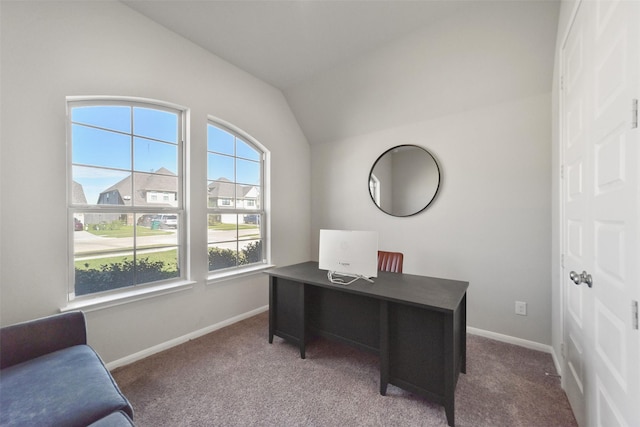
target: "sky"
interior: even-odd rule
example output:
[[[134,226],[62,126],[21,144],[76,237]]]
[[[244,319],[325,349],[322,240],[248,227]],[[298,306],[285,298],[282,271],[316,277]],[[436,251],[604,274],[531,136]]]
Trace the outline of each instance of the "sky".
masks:
[[[179,113],[147,108],[116,105],[72,107],[71,114],[73,180],[82,185],[88,204],[96,204],[100,193],[130,175],[132,171],[139,172],[154,172],[163,167],[178,175],[180,158],[179,151]],[[260,185],[260,153],[244,141],[225,131],[209,124],[207,130],[208,180],[225,178],[233,182]]]

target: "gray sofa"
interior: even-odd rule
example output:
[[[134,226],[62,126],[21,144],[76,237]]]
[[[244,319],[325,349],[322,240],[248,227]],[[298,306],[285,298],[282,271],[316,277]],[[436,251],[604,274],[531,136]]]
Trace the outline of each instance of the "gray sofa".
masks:
[[[133,426],[133,409],[96,352],[87,343],[85,315],[79,311],[74,311],[0,328],[0,426],[16,425],[51,426]]]

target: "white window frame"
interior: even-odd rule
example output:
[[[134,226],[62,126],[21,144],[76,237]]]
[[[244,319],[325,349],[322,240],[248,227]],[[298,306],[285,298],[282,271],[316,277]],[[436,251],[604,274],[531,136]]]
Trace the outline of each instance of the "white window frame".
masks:
[[[67,175],[68,239],[68,256],[69,276],[68,304],[60,310],[65,311],[77,309],[97,309],[114,305],[179,291],[192,287],[195,282],[190,280],[189,247],[187,243],[188,229],[187,211],[188,207],[187,181],[188,177],[187,160],[188,152],[186,138],[190,111],[186,107],[163,101],[134,97],[93,96],[89,97],[67,96]],[[143,207],[115,205],[111,206],[73,204],[72,197],[73,176],[72,172],[73,160],[72,152],[71,109],[78,106],[123,105],[162,110],[178,114],[178,187],[182,196],[176,208],[152,207],[153,212],[165,212],[169,214],[178,214],[180,221],[178,228],[178,261],[180,268],[179,277],[153,282],[136,284],[103,292],[87,294],[80,296],[75,296],[74,227],[74,218],[81,212],[103,213],[113,211],[137,214],[143,214],[151,209],[147,206]]]
[[[261,219],[260,230],[260,238],[262,242],[262,263],[257,263],[210,271],[207,263],[208,283],[213,283],[224,280],[253,273],[273,266],[271,262],[270,237],[270,222],[269,218],[270,204],[270,151],[262,144],[246,132],[234,125],[224,120],[210,115],[207,120],[207,126],[212,125],[239,138],[245,142],[251,145],[261,153],[261,192],[260,209],[245,209],[243,201],[242,207],[238,207],[238,198],[235,204],[231,203],[223,208],[209,206],[208,199],[206,203],[207,210],[206,221],[208,234],[208,219],[210,214],[259,214]],[[209,183],[208,176],[205,175],[206,189]],[[208,257],[209,246],[207,237],[207,261]],[[207,146],[207,158],[209,152]],[[208,189],[206,196],[208,198]]]

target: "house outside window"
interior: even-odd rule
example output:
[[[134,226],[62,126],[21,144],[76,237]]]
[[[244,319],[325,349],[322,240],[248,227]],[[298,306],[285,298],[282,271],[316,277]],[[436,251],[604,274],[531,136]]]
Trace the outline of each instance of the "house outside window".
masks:
[[[68,98],[68,155],[70,166],[70,175],[68,206],[71,235],[71,278],[70,299],[137,286],[175,281],[183,278],[186,247],[182,219],[184,215],[183,166],[185,109],[168,104],[154,101],[106,98],[73,98]]]
[[[207,128],[207,195],[208,225],[207,229],[209,269],[211,273],[225,271],[239,270],[266,263],[265,244],[264,174],[266,153],[257,142],[237,129],[210,118]]]

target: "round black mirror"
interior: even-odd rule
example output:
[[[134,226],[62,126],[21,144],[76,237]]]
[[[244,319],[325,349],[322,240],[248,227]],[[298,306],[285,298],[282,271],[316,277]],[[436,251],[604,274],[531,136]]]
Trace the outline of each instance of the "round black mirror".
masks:
[[[414,145],[399,145],[384,152],[376,161],[372,167],[369,176],[369,189],[371,197],[376,206],[389,215],[402,217],[414,215],[426,209],[435,198],[439,188],[441,179],[439,166],[433,155],[424,148]]]

